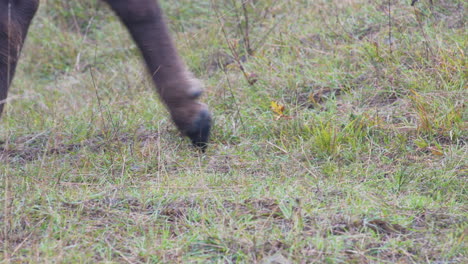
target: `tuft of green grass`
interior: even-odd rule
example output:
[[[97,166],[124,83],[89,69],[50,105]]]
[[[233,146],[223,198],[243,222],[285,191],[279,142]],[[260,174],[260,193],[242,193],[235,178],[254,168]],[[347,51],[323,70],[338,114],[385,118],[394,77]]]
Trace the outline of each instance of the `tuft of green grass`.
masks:
[[[237,0],[161,1],[180,53],[190,68],[207,85],[204,99],[213,111],[215,122],[211,143],[206,153],[198,153],[178,133],[160,102],[141,62],[138,51],[125,30],[102,1],[71,1],[48,0],[42,4],[31,28],[0,125],[0,263],[414,263],[467,263],[467,135],[466,2],[460,0],[418,1],[413,8],[408,1],[319,0],[315,1]],[[269,108],[272,101],[286,107],[282,116]]]

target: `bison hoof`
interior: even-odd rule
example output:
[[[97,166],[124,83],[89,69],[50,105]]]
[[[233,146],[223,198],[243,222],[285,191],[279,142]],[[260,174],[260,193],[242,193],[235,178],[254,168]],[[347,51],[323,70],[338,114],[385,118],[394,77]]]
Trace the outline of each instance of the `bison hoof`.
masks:
[[[211,113],[206,109],[200,111],[198,116],[195,120],[190,128],[186,130],[185,134],[191,139],[193,145],[199,148],[203,152],[206,150],[210,134],[211,127],[212,123]]]

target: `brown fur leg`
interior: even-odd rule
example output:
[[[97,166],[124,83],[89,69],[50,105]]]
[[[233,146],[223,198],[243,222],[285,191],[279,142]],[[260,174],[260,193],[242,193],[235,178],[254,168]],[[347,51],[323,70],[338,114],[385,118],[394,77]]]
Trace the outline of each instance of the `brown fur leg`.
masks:
[[[138,46],[146,63],[148,71],[151,75],[161,97],[163,101],[167,106],[174,122],[181,132],[190,137],[193,143],[205,149],[209,134],[211,125],[211,116],[207,106],[198,102],[197,98],[201,95],[202,91],[201,84],[194,78],[180,58],[172,41],[161,10],[157,1],[153,0],[105,0],[119,17],[125,25]]]
[[[7,96],[8,90],[13,78],[21,50],[31,21],[39,5],[39,0],[0,0],[0,114],[2,113]]]

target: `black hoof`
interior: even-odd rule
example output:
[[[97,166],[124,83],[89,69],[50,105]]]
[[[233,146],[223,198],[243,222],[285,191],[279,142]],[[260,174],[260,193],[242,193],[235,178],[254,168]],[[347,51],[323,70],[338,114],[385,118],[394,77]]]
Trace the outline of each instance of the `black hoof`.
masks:
[[[198,99],[203,93],[203,91],[202,90],[199,90],[192,92],[190,96],[191,99]]]
[[[200,112],[198,117],[195,121],[190,129],[187,129],[185,134],[190,138],[194,146],[200,148],[203,152],[206,150],[208,141],[209,139],[212,122],[211,115],[208,110],[204,110]]]

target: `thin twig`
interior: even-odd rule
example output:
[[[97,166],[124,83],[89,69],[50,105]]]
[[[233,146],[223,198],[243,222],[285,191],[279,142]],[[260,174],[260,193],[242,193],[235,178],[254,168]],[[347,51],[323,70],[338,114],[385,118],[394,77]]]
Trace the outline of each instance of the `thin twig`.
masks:
[[[212,5],[215,11],[222,32],[226,42],[228,45],[229,49],[231,52],[243,75],[246,80],[250,85],[254,84],[250,79],[248,74],[245,70],[243,66],[239,55],[236,49],[233,44],[229,41],[228,35],[225,28],[224,24],[221,18],[221,13],[219,9],[216,4],[212,1]]]
[[[251,48],[250,44],[249,29],[250,25],[249,24],[249,18],[248,11],[246,5],[246,1],[242,1],[243,14],[245,19],[245,28],[244,41],[246,44],[247,52],[249,56],[253,55],[253,51]]]
[[[391,8],[391,0],[388,0],[388,24],[389,30],[388,34],[389,42],[389,49],[391,55],[393,51],[392,50],[392,25]]]
[[[229,77],[225,69],[223,71],[224,75],[225,74],[228,86],[229,92],[230,92],[233,99],[234,99],[234,103],[236,107],[237,114],[239,118],[242,128],[245,129],[244,123],[242,117],[242,116],[240,113],[240,108],[239,106],[240,104],[237,99],[232,88],[231,81],[230,83]]]
[[[239,31],[239,32],[243,38],[245,37],[244,28],[243,30],[242,24],[242,20],[239,14],[238,9],[236,4],[236,0],[231,0],[231,5],[232,3],[234,13],[236,17],[237,24]]]
[[[426,53],[426,60],[430,61],[429,60],[429,52],[433,59],[434,58],[435,58],[434,54],[430,45],[429,44],[429,39],[423,27],[422,21],[419,15],[415,6],[413,6],[414,13],[419,26],[423,35],[425,41]]]

